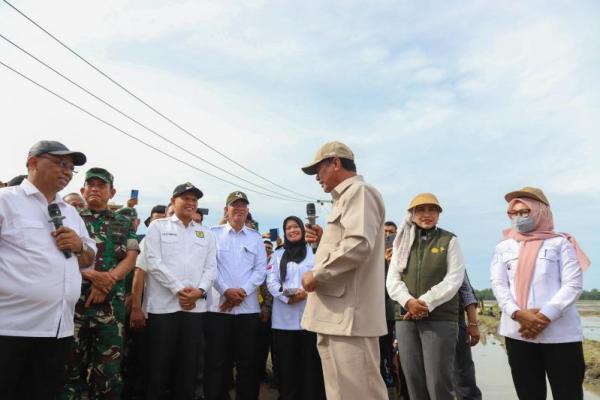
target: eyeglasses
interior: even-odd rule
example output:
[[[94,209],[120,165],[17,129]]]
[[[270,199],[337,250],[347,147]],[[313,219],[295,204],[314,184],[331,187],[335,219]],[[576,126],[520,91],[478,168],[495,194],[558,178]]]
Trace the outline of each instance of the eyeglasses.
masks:
[[[36,157],[46,159],[52,162],[59,167],[64,170],[68,170],[72,172],[73,174],[77,174],[78,172],[75,168],[75,166],[69,163],[63,159],[60,159],[45,155],[39,155]]]
[[[528,217],[531,212],[531,210],[529,209],[522,209],[518,210],[511,210],[507,212],[508,216],[512,218],[513,217],[517,216],[524,217]]]

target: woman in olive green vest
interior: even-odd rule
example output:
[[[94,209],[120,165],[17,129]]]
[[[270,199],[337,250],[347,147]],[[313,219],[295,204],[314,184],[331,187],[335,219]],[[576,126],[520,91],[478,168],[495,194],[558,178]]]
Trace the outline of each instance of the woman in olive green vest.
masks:
[[[454,398],[452,377],[458,324],[458,290],[463,282],[465,269],[462,252],[454,234],[436,227],[442,209],[435,195],[428,193],[423,193],[416,196],[410,203],[406,217],[394,241],[393,254],[386,283],[387,289],[391,298],[399,303],[406,311],[402,320],[396,323],[396,331],[402,368],[406,378],[410,398],[422,400],[450,400]]]

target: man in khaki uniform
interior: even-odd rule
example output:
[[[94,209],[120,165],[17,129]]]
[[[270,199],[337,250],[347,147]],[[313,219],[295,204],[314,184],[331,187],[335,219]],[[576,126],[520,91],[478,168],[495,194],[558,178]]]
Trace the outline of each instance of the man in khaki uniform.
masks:
[[[387,400],[387,391],[379,370],[380,366],[379,337],[387,333],[384,299],[384,230],[384,207],[382,197],[376,189],[364,182],[362,177],[356,174],[353,152],[344,144],[339,142],[331,142],[322,146],[311,163],[301,169],[307,174],[315,175],[324,191],[332,194],[333,208],[324,231],[318,226],[307,226],[307,241],[319,243],[313,270],[303,275],[303,286],[309,293],[302,321],[303,328],[317,333],[317,344],[322,363],[327,396],[328,400],[350,400],[354,399]]]

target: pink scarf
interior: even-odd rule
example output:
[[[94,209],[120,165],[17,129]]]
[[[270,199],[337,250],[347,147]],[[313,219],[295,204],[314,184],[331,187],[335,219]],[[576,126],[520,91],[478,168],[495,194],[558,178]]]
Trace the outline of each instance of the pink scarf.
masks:
[[[505,229],[503,232],[504,239],[512,238],[522,243],[519,252],[518,264],[515,277],[515,290],[517,303],[522,309],[526,309],[530,285],[536,263],[537,257],[544,240],[554,237],[563,236],[573,244],[581,268],[584,272],[589,267],[590,261],[573,236],[567,233],[558,233],[554,232],[553,216],[550,207],[536,200],[528,198],[515,198],[509,202],[508,207],[509,212],[517,202],[521,202],[527,205],[531,211],[530,216],[535,220],[535,230],[525,233],[520,233],[512,229]]]

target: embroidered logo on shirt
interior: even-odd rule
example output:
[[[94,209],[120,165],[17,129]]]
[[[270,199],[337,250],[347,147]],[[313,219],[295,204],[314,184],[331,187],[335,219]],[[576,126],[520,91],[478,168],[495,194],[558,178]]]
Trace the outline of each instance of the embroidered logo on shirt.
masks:
[[[200,238],[204,238],[205,236],[204,237],[204,232],[202,231],[195,231],[196,237]]]
[[[441,247],[437,248],[438,247],[434,247],[431,249],[431,253],[436,254],[443,253],[447,250],[446,249],[445,247]]]

